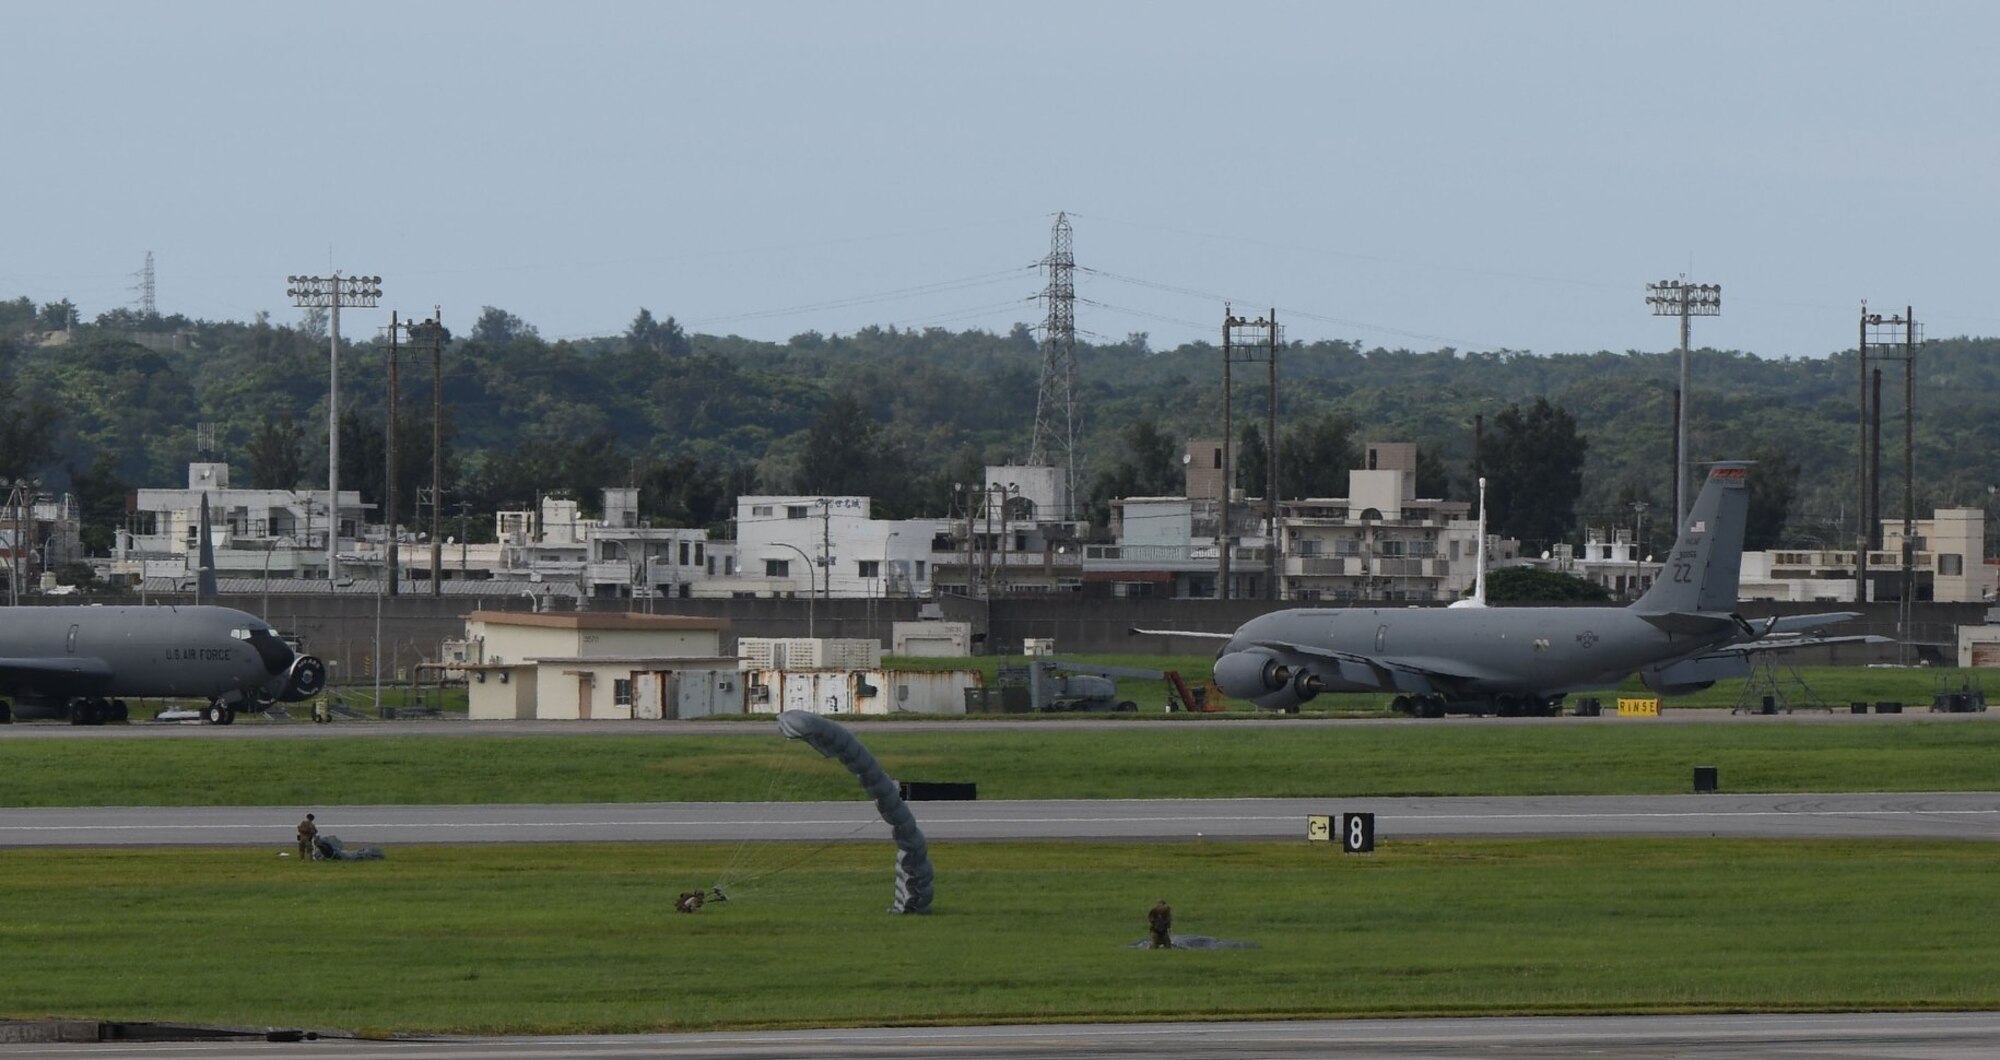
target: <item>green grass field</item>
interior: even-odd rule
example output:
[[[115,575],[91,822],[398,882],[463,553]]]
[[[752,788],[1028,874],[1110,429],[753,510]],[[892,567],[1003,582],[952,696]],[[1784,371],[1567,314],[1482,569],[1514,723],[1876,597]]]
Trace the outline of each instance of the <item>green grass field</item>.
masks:
[[[952,844],[933,847],[939,899],[930,917],[889,917],[890,859],[887,847],[490,846],[393,848],[384,862],[303,864],[266,849],[9,851],[0,861],[8,911],[0,925],[0,1016],[144,1019],[385,1031],[528,1033],[862,1024],[1455,1014],[1992,1008],[2000,1003],[2000,912],[1991,899],[2000,845],[1897,842],[1600,841],[1389,843],[1367,858],[1302,844]],[[1127,947],[1144,936],[1143,911],[1159,896],[1175,904],[1177,932],[1259,943],[1259,949],[1157,952]],[[731,880],[733,901],[684,916],[669,910],[676,891]]]
[[[1778,671],[1786,698],[1804,705],[1814,699],[1843,709],[1853,702],[1895,701],[1927,708],[1940,681],[1950,683],[1954,689],[1967,680],[1993,688],[1993,697],[2000,701],[2000,669],[1883,668],[1818,666],[1797,668],[1795,676],[1805,684],[1803,689],[1794,683],[1793,671],[1783,668]],[[1191,686],[1208,681],[1215,656],[1211,653],[1187,655],[1094,655],[1077,657],[1090,663],[1178,672]],[[1303,708],[1305,714],[1324,716],[1364,716],[1389,714],[1392,694],[1340,694],[1317,697]],[[1021,665],[1030,660],[1017,657],[974,657],[943,659],[887,657],[884,665],[904,669],[970,669],[979,671],[990,685],[1000,665]],[[1702,691],[1665,701],[1673,708],[1732,708],[1741,700],[1745,680],[1727,680]],[[1162,714],[1169,695],[1165,680],[1118,679],[1120,698],[1136,703],[1141,714]],[[1652,695],[1634,678],[1617,691],[1598,694],[1608,703],[1619,694],[1641,696]],[[1211,700],[1231,710],[1249,711],[1248,705],[1223,699],[1211,689]]]
[[[1388,726],[1193,724],[1164,729],[1037,724],[992,731],[948,727],[912,733],[855,728],[893,774],[904,779],[975,782],[983,799],[1417,795],[1628,794],[1687,792],[1693,765],[1716,765],[1725,791],[1990,790],[2000,786],[2000,726],[1978,719],[1828,725],[1764,720],[1734,724],[1670,725],[1647,719],[1586,719],[1520,727],[1469,720]],[[37,740],[10,743],[0,778],[0,806],[608,802],[860,799],[851,777],[765,722],[740,734],[633,736],[420,736],[334,740]]]

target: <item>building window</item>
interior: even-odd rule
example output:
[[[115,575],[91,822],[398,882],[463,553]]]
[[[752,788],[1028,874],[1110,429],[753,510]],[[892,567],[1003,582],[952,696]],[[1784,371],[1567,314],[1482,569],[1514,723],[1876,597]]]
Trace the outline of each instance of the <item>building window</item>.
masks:
[[[874,579],[880,577],[880,560],[862,560],[857,562],[857,577],[864,579]]]
[[[705,564],[704,553],[704,545],[701,541],[694,543],[694,566],[701,567]]]
[[[926,561],[918,560],[914,564],[914,576],[917,581],[923,581],[926,577]]]
[[[773,515],[773,506],[767,505],[756,505],[752,507],[751,513],[753,517],[769,517]]]
[[[1963,575],[1963,557],[1959,554],[1939,554],[1937,557],[1938,575],[1948,577],[1957,577]]]
[[[765,559],[765,576],[774,578],[789,577],[789,561],[782,559]]]
[[[804,519],[809,517],[809,510],[808,506],[800,505],[787,506],[787,519]]]
[[[613,679],[614,704],[620,706],[630,706],[632,702],[632,688],[633,682],[629,679]]]
[[[689,565],[690,561],[690,543],[682,541],[679,545],[679,556],[678,565],[685,567]]]

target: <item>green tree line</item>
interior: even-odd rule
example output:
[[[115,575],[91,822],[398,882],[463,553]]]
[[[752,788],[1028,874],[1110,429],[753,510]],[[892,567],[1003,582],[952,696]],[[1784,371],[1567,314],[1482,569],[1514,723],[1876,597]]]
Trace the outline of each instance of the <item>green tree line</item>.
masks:
[[[486,306],[466,335],[444,336],[438,364],[446,515],[467,504],[479,529],[487,512],[566,492],[594,511],[604,486],[639,486],[643,514],[661,524],[719,526],[739,492],[868,494],[883,517],[941,515],[983,464],[1026,460],[1042,362],[1033,330],[1023,323],[1003,332],[868,327],[844,336],[808,331],[779,343],[697,333],[641,307],[624,334],[552,341],[507,310]],[[1344,496],[1347,473],[1368,441],[1417,442],[1420,493],[1470,501],[1476,476],[1486,474],[1495,529],[1534,547],[1580,538],[1583,526],[1644,526],[1649,543],[1671,538],[1673,422],[1678,354],[1416,351],[1321,340],[1282,347],[1277,412],[1281,495]],[[238,484],[293,489],[325,483],[327,351],[323,322],[205,321],[120,310],[80,322],[71,304],[0,300],[0,473],[75,491],[93,516],[92,540],[105,540],[131,488],[182,483],[200,423],[211,423]],[[1853,349],[1804,360],[1707,349],[1693,353],[1692,459],[1756,458],[1753,544],[1842,544],[1856,526],[1857,368]],[[1223,435],[1220,348],[1203,342],[1154,351],[1144,335],[1077,346],[1086,494],[1100,518],[1111,496],[1180,493],[1184,441]],[[2000,339],[1956,338],[1927,342],[1916,363],[1917,508],[1986,504],[2000,478]],[[377,342],[350,342],[342,353],[342,480],[378,506],[386,499],[387,349]],[[399,508],[408,523],[418,487],[430,484],[432,365],[428,343],[402,349],[396,432]],[[1239,443],[1239,485],[1261,497],[1268,472],[1263,380],[1237,381],[1232,399]],[[1887,392],[1885,510],[1900,512],[1900,392]]]

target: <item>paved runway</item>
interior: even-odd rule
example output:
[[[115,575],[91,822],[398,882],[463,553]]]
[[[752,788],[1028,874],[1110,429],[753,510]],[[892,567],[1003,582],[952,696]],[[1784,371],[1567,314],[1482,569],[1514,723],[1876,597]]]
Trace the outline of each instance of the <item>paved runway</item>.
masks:
[[[964,732],[1020,731],[1063,732],[1142,728],[1185,730],[1189,725],[1264,728],[1490,727],[1720,725],[1759,726],[1893,726],[1926,723],[1977,724],[2000,721],[2000,712],[1933,714],[1922,708],[1896,714],[1803,711],[1795,714],[1739,715],[1720,709],[1668,709],[1655,718],[1594,717],[1512,718],[1456,716],[1442,719],[1293,717],[1280,715],[1199,717],[1038,715],[928,719],[920,717],[838,717],[865,738],[868,733],[923,731]],[[724,721],[536,720],[467,721],[463,717],[446,720],[342,720],[330,725],[315,725],[298,718],[274,721],[247,715],[234,725],[223,727],[198,723],[137,721],[127,725],[77,727],[50,721],[0,726],[0,741],[64,739],[222,739],[226,740],[379,738],[406,735],[560,737],[583,735],[664,738],[692,735],[776,735],[775,714]]]
[[[1346,1060],[1424,1060],[1489,1056],[1511,1060],[1566,1060],[1577,1056],[1674,1057],[1689,1060],[1744,1060],[1748,1058],[1896,1058],[1900,1060],[1983,1060],[2000,1055],[2000,1013],[1923,1013],[1913,1014],[1754,1015],[1632,1017],[1562,1017],[966,1027],[407,1041],[322,1040],[292,1044],[240,1043],[151,1044],[134,1042],[6,1048],[9,1059],[103,1058],[166,1060],[218,1055],[269,1060],[544,1060],[573,1057],[595,1060],[721,1060],[883,1057],[908,1060],[992,1057],[1032,1060],[1081,1057],[1145,1057],[1165,1060],[1340,1057]]]
[[[1765,837],[1877,837],[2000,840],[2000,793],[1843,794],[1168,800],[1041,800],[913,803],[920,825],[932,841],[1086,839],[1125,840],[1303,840],[1308,814],[1375,812],[1378,841],[1423,837],[1695,836]],[[870,803],[857,802],[418,806],[315,806],[322,828],[352,843],[663,842],[886,840],[889,832]],[[287,844],[305,807],[0,808],[0,846],[230,845]]]

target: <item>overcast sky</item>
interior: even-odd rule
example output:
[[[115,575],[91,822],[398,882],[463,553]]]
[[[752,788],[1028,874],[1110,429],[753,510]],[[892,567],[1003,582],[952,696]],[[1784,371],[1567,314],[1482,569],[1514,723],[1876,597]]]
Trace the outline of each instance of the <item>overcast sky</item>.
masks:
[[[557,338],[621,333],[641,305],[699,331],[770,339],[883,325],[994,329],[1041,321],[1039,270],[1057,210],[1074,226],[1079,329],[1107,340],[1147,331],[1156,349],[1218,336],[1224,298],[1253,311],[1276,306],[1291,339],[1546,352],[1674,348],[1676,324],[1649,315],[1645,284],[1681,276],[1724,286],[1722,317],[1695,322],[1695,342],[1770,356],[1817,356],[1853,345],[1859,305],[1915,310],[1929,337],[2000,334],[1994,287],[2000,5],[1967,2],[1391,3],[474,3],[13,3],[1,12],[0,98],[8,99],[0,297],[73,298],[85,317],[137,302],[137,271],[153,251],[160,311],[210,319],[299,319],[283,291],[290,272],[380,274],[383,307],[344,315],[351,337],[439,304],[455,330],[495,304]]]

